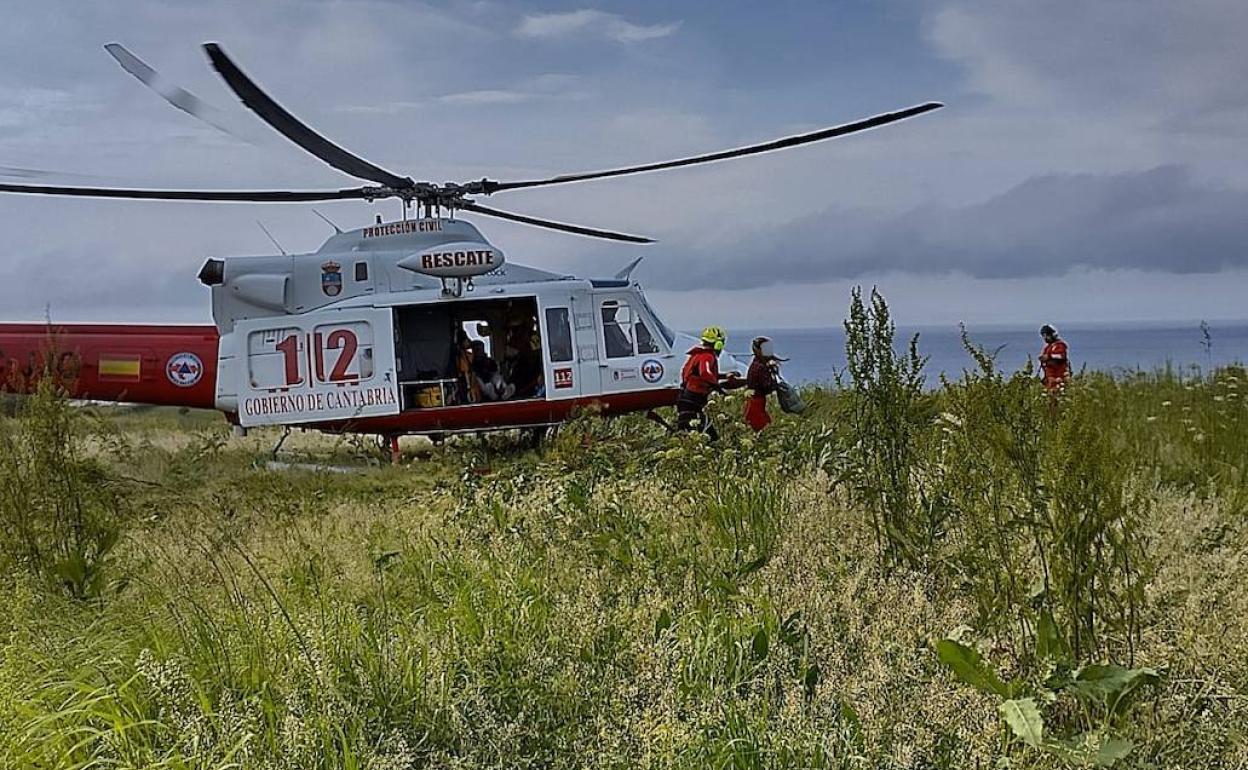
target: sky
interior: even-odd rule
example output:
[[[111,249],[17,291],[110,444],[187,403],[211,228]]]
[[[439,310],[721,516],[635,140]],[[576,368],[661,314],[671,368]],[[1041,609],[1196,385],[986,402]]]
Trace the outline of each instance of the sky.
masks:
[[[106,3],[0,1],[0,180],[14,182],[228,189],[339,188],[359,184],[282,139],[246,111],[211,70],[199,44],[215,40],[279,102],[334,141],[388,169],[429,181],[526,178],[660,160],[761,141],[937,99],[947,108],[874,131],[754,158],[653,174],[497,194],[484,203],[511,211],[656,237],[652,246],[607,243],[493,220],[476,222],[511,261],[586,276],[610,275],[637,255],[646,257],[636,274],[664,319],[678,327],[794,328],[839,324],[854,286],[879,286],[901,324],[1012,324],[1243,319],[1248,275],[1248,47],[1248,4],[1240,0],[795,0],[791,2],[417,2],[377,0],[113,1]],[[314,251],[332,232],[312,207],[347,228],[399,217],[398,202],[279,205],[108,201],[0,195],[0,320],[209,321],[209,296],[194,277],[205,257],[273,253],[259,222],[291,253]],[[120,41],[172,81],[212,105],[231,136],[174,109],[121,70],[102,48]],[[32,179],[24,169],[55,172]]]

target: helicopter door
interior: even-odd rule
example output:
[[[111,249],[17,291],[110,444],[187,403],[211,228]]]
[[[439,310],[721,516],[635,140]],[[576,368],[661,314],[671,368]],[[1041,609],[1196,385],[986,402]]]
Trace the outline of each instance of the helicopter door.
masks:
[[[542,338],[545,344],[544,379],[547,399],[561,399],[575,396],[584,392],[586,384],[582,381],[576,342],[575,317],[571,303],[543,305],[543,329]]]
[[[602,391],[607,392],[636,391],[654,387],[663,377],[664,367],[660,357],[664,352],[633,295],[621,294],[599,297],[597,302],[598,314],[601,327],[603,357],[599,365],[602,379]]]
[[[392,310],[363,308],[275,318],[250,319],[236,324],[235,338],[245,353],[245,364],[238,366],[239,420],[243,426],[308,423],[396,414],[400,408],[396,375]]]

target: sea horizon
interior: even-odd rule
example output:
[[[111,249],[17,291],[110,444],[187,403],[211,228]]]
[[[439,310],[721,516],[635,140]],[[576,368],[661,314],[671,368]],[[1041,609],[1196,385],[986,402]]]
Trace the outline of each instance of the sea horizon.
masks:
[[[1116,374],[1170,370],[1190,374],[1248,361],[1248,320],[1206,320],[1209,336],[1206,341],[1199,320],[1191,322],[1161,321],[1073,322],[1058,329],[1069,346],[1074,371],[1098,371]],[[785,377],[796,384],[828,383],[845,367],[843,326],[761,329],[729,329],[728,353],[748,361],[750,339],[763,334],[772,338],[778,355],[790,359],[782,366]],[[956,378],[976,365],[964,349],[959,324],[898,325],[894,345],[901,351],[916,332],[919,336],[918,350],[927,360],[924,370],[930,386],[938,383],[941,376]],[[966,330],[973,343],[995,354],[999,369],[1012,373],[1035,361],[1043,345],[1038,333],[1039,325],[1007,324],[966,324]]]

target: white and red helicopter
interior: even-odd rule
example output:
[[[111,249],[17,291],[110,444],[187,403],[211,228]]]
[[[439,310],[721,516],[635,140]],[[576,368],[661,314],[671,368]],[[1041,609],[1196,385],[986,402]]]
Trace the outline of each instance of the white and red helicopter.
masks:
[[[244,105],[282,135],[336,169],[373,184],[336,190],[270,190],[224,191],[95,188],[0,183],[0,192],[124,199],[253,202],[401,199],[403,218],[334,234],[313,254],[208,259],[197,277],[211,289],[213,326],[0,324],[0,388],[26,390],[46,371],[61,379],[75,398],[217,409],[239,428],[278,425],[379,435],[397,447],[397,436],[551,426],[590,404],[608,414],[648,410],[675,403],[684,351],[695,342],[671,331],[659,318],[630,274],[639,259],[610,279],[584,279],[511,263],[473,224],[456,216],[463,212],[604,239],[645,244],[649,238],[535,218],[481,205],[476,196],[682,167],[773,151],[864,131],[932,111],[943,105],[931,102],[837,126],[748,146],[657,163],[523,181],[420,182],[385,170],[325,139],[274,101],[216,45],[203,46],[214,68]],[[120,45],[105,46],[123,67],[182,110],[205,118],[194,95],[159,83],[156,72]],[[469,359],[483,352],[499,367],[503,382],[496,388],[481,382]]]

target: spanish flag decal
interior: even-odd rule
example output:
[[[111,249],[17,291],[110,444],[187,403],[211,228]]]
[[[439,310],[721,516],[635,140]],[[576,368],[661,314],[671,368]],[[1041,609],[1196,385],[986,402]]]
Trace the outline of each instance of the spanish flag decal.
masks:
[[[141,357],[137,355],[100,354],[98,369],[100,380],[106,380],[139,381],[141,372]]]

